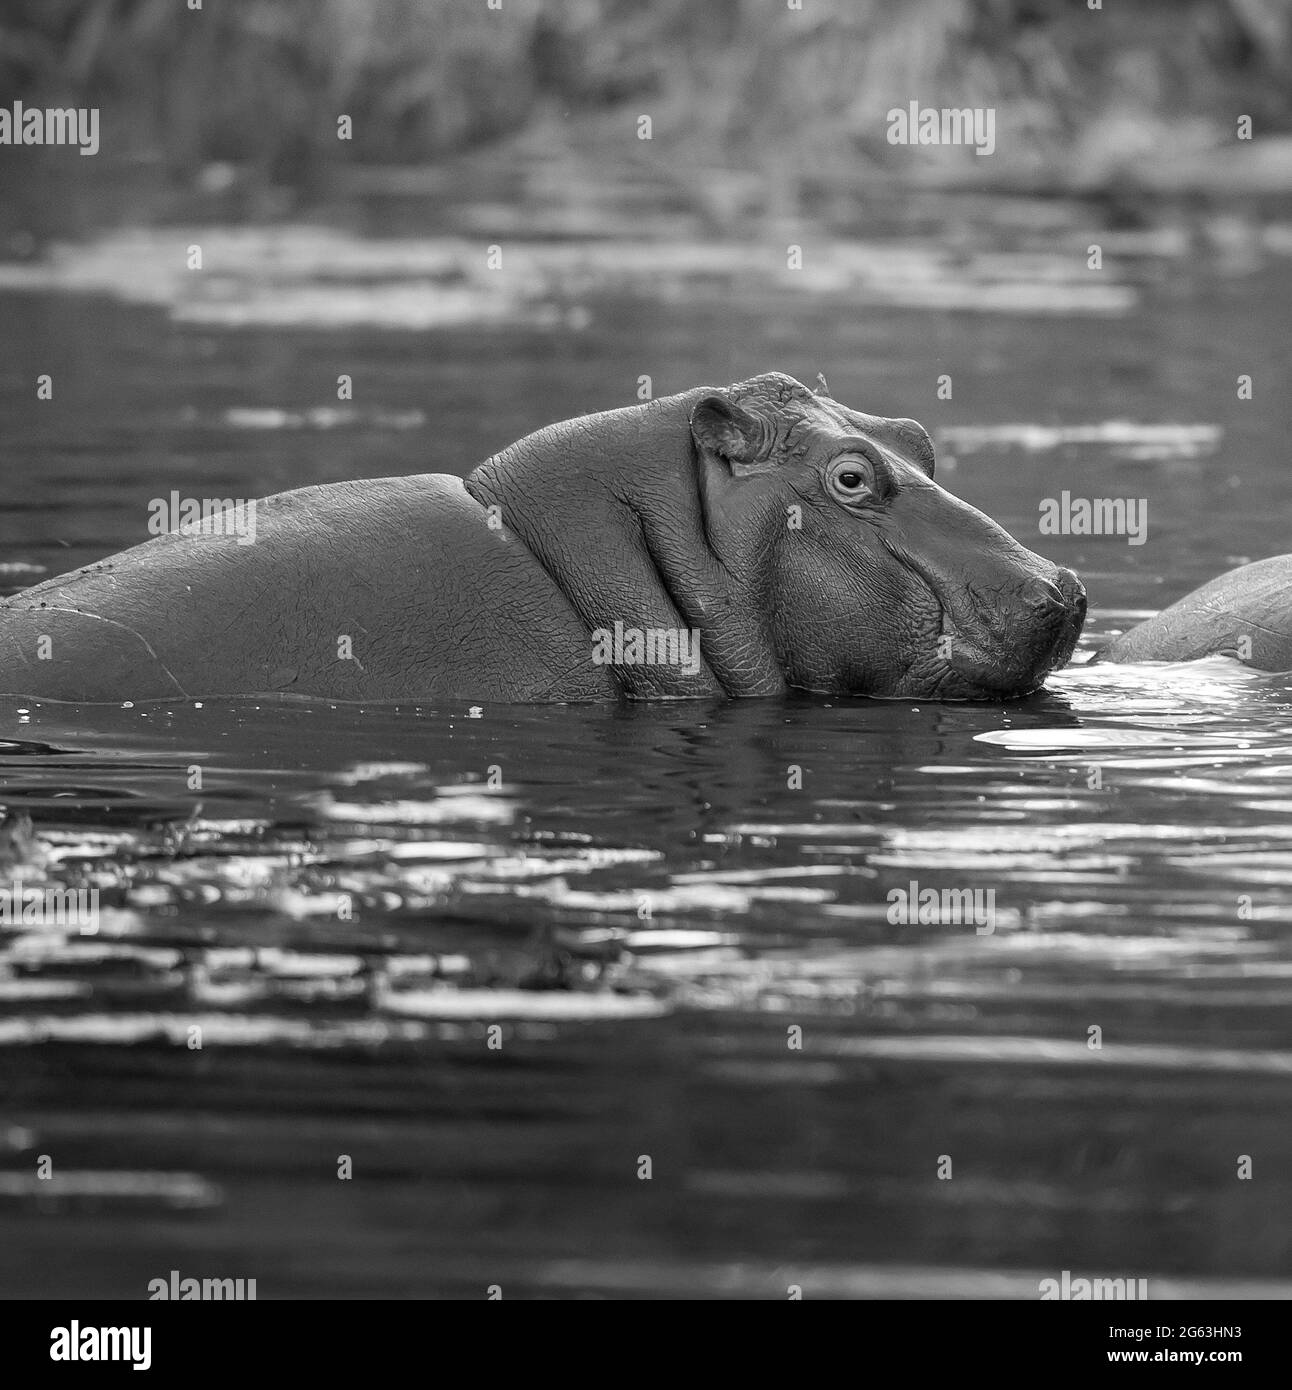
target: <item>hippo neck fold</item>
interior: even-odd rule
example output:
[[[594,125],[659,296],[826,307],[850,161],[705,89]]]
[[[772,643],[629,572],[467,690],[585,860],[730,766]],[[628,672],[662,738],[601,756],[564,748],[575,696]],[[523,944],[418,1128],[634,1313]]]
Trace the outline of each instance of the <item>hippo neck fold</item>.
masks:
[[[589,629],[590,637],[617,629],[698,633],[699,660],[673,664],[612,660],[615,676],[628,694],[641,698],[714,694],[741,696],[772,694],[786,689],[783,673],[750,590],[728,573],[709,542],[690,430],[691,411],[712,388],[698,388],[677,396],[555,424],[530,435],[480,465],[464,481],[469,494],[484,507],[497,507],[502,526],[520,539],[564,593]]]

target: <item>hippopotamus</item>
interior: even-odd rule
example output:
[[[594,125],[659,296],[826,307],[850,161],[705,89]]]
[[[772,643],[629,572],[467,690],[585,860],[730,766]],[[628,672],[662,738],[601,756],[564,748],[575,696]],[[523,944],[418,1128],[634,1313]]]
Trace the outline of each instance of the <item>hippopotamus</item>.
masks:
[[[1255,669],[1280,672],[1292,670],[1292,555],[1285,554],[1243,565],[1201,586],[1161,612],[1118,637],[1096,654],[1095,661],[1122,663],[1187,661],[1215,654],[1233,655]]]
[[[1024,548],[993,521],[938,485],[931,438],[915,421],[863,414],[776,372],[720,388],[708,387],[546,426],[460,477],[436,473],[304,487],[256,503],[254,537],[226,533],[208,517],[0,602],[1,689],[13,694],[82,702],[279,693],[352,700],[553,702],[670,697],[773,696],[788,689],[926,700],[998,699],[1028,695],[1071,656],[1087,607],[1077,576]]]

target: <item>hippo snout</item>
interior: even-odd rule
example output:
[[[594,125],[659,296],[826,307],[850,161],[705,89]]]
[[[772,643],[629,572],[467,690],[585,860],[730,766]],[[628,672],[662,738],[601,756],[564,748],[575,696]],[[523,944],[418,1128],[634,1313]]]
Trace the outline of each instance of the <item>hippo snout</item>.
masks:
[[[1060,659],[1049,668],[1065,663],[1069,658],[1083,627],[1087,611],[1087,598],[1084,586],[1075,573],[1065,568],[1057,568],[1053,580],[1042,582],[1045,591],[1038,601],[1034,595],[1038,615],[1058,622],[1060,629],[1059,644],[1068,643]]]
[[[956,644],[949,663],[957,673],[985,691],[1001,694],[1021,695],[1037,688],[1049,673],[1067,663],[1083,628],[1087,607],[1085,588],[1075,574],[1066,568],[1055,567],[1046,575],[1029,575],[1013,592],[999,596],[991,622],[984,625],[996,640]]]
[[[1073,644],[1079,636],[1087,611],[1087,600],[1084,586],[1075,574],[1068,569],[1058,568],[1052,578],[1033,578],[1024,587],[1024,601],[1033,613],[1038,624],[1044,629],[1047,624],[1056,630],[1058,642],[1070,635]]]
[[[1055,585],[1070,614],[1075,616],[1079,624],[1084,622],[1087,609],[1087,598],[1084,585],[1073,571],[1060,567],[1056,571]]]
[[[1084,586],[1075,573],[1065,568],[1057,568],[1052,581],[1041,581],[1045,588],[1036,610],[1043,624],[1048,619],[1057,632],[1048,657],[1047,672],[1065,664],[1070,657],[1082,630],[1087,612],[1087,598]]]
[[[1046,579],[1038,578],[1029,581],[1024,590],[1024,599],[1027,604],[1041,619],[1055,612],[1065,612],[1071,603],[1057,583]]]

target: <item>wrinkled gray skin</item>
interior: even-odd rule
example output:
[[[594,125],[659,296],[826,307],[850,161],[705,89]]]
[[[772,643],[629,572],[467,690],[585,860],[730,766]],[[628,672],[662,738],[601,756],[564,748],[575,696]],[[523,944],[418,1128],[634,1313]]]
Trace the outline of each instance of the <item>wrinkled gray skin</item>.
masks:
[[[1103,662],[1188,661],[1214,654],[1232,655],[1258,670],[1292,671],[1292,555],[1282,555],[1241,566],[1200,587],[1160,613],[1117,638],[1099,652],[1094,660]]]
[[[721,389],[699,388],[655,402],[554,424],[504,450],[465,479],[431,474],[304,488],[259,502],[255,545],[213,535],[166,535],[0,603],[0,689],[25,695],[87,701],[284,692],[345,699],[552,701],[725,695],[766,697],[788,688],[924,699],[1000,698],[1030,693],[1073,652],[1086,608],[1082,585],[935,483],[931,440],[917,423],[857,413],[777,373]],[[700,661],[694,673],[679,665],[595,664],[592,634],[619,621],[629,629],[698,629]],[[353,660],[337,656],[343,637],[351,639]]]

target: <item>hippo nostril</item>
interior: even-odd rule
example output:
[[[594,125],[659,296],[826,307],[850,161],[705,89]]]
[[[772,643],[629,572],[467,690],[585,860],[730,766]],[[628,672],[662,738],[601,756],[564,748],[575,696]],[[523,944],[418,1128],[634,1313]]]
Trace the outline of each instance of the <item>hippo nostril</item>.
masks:
[[[1058,613],[1084,621],[1087,604],[1084,586],[1071,570],[1057,569],[1052,580],[1034,577],[1028,581],[1023,591],[1025,601],[1034,612],[1043,617]]]
[[[1083,620],[1087,610],[1087,597],[1083,584],[1072,571],[1060,568],[1057,572],[1057,586],[1064,598],[1065,604],[1076,611]]]
[[[1025,591],[1025,599],[1029,606],[1039,613],[1045,614],[1057,611],[1067,611],[1070,606],[1069,600],[1057,585],[1047,580],[1035,578],[1028,582]]]

